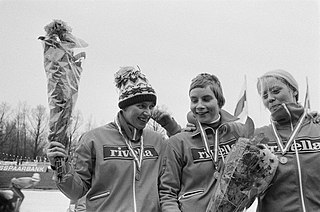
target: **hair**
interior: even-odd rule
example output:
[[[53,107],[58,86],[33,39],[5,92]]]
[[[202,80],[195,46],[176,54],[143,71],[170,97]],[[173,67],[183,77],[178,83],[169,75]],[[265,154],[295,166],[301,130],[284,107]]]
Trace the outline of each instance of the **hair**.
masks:
[[[280,69],[276,69],[276,70],[269,71],[267,72],[262,76],[258,78],[257,85],[258,93],[261,95],[262,90],[261,92],[262,85],[260,84],[265,82],[263,81],[268,78],[272,77],[277,80],[280,81],[286,85],[293,93],[296,100],[296,102],[298,102],[299,96],[299,87],[297,82],[292,75],[288,72],[284,70]]]
[[[265,80],[268,78],[274,78],[280,81],[288,87],[293,93],[296,92],[297,94],[295,96],[296,101],[298,101],[298,90],[289,83],[285,78],[278,76],[263,76],[258,79],[257,87],[259,95],[262,96],[262,86],[265,84]]]
[[[224,105],[225,103],[225,98],[224,98],[222,89],[221,84],[218,78],[214,75],[206,73],[202,73],[193,78],[190,85],[189,94],[191,90],[195,88],[206,88],[208,85],[213,92],[218,101],[218,105],[221,109]]]

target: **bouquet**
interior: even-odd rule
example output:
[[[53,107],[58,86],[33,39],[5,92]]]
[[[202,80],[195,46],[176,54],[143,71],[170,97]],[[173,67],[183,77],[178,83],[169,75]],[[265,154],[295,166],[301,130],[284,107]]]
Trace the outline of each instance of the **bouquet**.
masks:
[[[42,40],[44,49],[44,66],[47,77],[47,86],[48,100],[50,112],[49,125],[49,141],[57,141],[63,143],[67,147],[69,142],[68,129],[70,125],[72,112],[77,99],[80,77],[82,70],[81,66],[82,61],[85,57],[85,51],[74,56],[74,48],[88,47],[88,44],[82,40],[75,37],[71,34],[71,28],[64,22],[60,20],[55,20],[44,27],[47,36],[40,36],[38,39]],[[64,167],[64,159],[60,158],[56,158],[56,164],[58,175],[58,179],[61,179]]]
[[[248,204],[252,203],[257,196],[265,191],[269,185],[275,173],[278,163],[277,157],[261,142],[264,139],[260,136],[252,139],[242,138],[240,137],[227,156],[221,174],[218,179],[213,196],[211,198],[206,212],[234,212],[243,211]]]

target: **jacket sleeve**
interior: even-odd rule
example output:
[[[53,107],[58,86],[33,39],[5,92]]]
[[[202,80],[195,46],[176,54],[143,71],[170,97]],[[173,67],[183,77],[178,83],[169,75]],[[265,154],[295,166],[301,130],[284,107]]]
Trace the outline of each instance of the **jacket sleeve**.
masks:
[[[181,126],[177,123],[173,117],[170,117],[165,120],[163,120],[159,121],[159,124],[165,129],[168,136],[169,137],[170,137],[180,132],[181,132]]]
[[[181,172],[183,164],[181,155],[177,149],[171,142],[172,139],[176,139],[173,137],[169,139],[167,148],[165,152],[164,158],[165,162],[165,166],[163,174],[160,177],[159,187],[160,205],[163,212],[180,212],[178,200],[178,195],[180,190],[180,186]]]
[[[57,186],[60,190],[63,193],[72,200],[76,200],[80,198],[85,195],[91,186],[90,184],[95,162],[95,157],[94,152],[89,145],[91,143],[86,141],[86,136],[83,136],[80,140],[80,144],[76,150],[75,154],[76,156],[74,164],[68,163],[66,164],[68,172],[62,178],[61,182],[57,182]]]
[[[229,132],[227,133],[232,133],[236,138],[241,137],[249,138],[253,137],[254,133],[254,124],[252,120],[251,119],[244,124],[236,122],[232,122],[228,123]]]
[[[33,185],[32,178],[28,177],[21,177],[19,178],[13,178],[11,181],[13,185],[17,188],[18,188],[22,189],[31,187]]]

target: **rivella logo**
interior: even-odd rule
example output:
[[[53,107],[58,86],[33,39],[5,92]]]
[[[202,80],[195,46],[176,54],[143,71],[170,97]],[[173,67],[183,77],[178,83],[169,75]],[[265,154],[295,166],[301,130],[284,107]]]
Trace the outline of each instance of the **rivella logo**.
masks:
[[[204,147],[200,148],[191,148],[191,152],[194,163],[206,161],[211,160],[211,158],[209,154],[206,151]],[[235,139],[234,141],[219,145],[218,156],[219,160],[222,156],[225,157],[230,151],[235,142]],[[212,144],[210,147],[210,152],[213,157],[214,155],[214,147]]]
[[[296,139],[296,143],[297,149],[300,153],[305,153],[320,152],[320,138],[305,138],[301,139]],[[268,144],[268,148],[269,148],[271,152],[281,152],[281,150],[278,146],[276,141],[270,141]],[[295,146],[294,141],[288,149],[287,153],[291,154],[295,153]]]
[[[116,159],[133,160],[133,157],[128,147],[126,146],[106,146],[106,144],[103,148],[103,152],[104,160]],[[143,159],[154,159],[158,158],[159,155],[158,154],[154,147],[150,146],[145,146],[144,148],[143,155]],[[141,151],[139,146],[135,148],[133,148],[136,154],[139,156]]]

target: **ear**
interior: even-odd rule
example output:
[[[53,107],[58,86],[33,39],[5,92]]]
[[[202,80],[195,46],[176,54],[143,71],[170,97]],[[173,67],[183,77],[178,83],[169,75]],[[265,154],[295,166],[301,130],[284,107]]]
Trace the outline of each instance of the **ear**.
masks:
[[[293,96],[296,101],[297,104],[298,98],[298,91],[294,91],[293,94]]]

